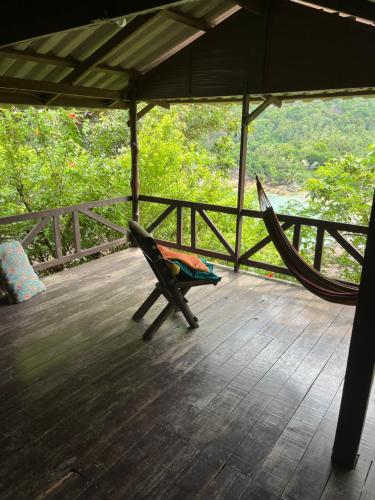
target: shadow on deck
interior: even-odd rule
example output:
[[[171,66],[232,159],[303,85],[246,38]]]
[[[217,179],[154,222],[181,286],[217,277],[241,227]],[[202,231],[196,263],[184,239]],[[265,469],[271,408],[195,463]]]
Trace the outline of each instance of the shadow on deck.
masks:
[[[163,301],[138,325],[129,318],[153,286],[154,279],[139,251],[132,248],[46,278],[47,292],[22,305],[0,307],[1,404],[0,413],[0,499],[46,498],[51,499],[185,499],[190,498],[223,499],[352,499],[371,500],[375,484],[374,458],[375,406],[372,398],[356,470],[344,474],[332,469],[330,460],[354,310],[323,302],[299,287],[221,268],[223,279],[216,289],[203,287],[190,291],[189,301],[200,322],[200,329],[188,330],[181,315],[176,315],[166,322],[151,343],[142,341],[143,331],[161,309]]]

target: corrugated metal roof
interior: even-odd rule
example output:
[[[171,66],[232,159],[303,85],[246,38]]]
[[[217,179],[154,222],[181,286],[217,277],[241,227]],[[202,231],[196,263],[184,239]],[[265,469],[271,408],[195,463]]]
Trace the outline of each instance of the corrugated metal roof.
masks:
[[[117,92],[118,102],[113,98],[113,107],[123,105],[123,99],[118,92],[126,88],[131,74],[142,74],[146,73],[205,33],[201,29],[177,20],[162,10],[153,14],[151,18],[130,35],[105,57],[100,60],[100,64],[85,72],[74,85]],[[22,79],[26,81],[60,83],[81,63],[93,54],[123,28],[121,20],[96,22],[92,25],[37,38],[0,49],[0,77]],[[229,0],[196,0],[179,5],[178,12],[208,25],[215,26],[240,9],[237,4]],[[50,101],[48,96],[55,99],[55,95],[24,87],[13,87],[0,91],[0,101],[36,104]],[[83,97],[71,95],[56,98],[55,104],[70,102],[90,106],[97,98],[98,107],[107,107],[110,102],[105,96],[101,101],[99,96]],[[139,16],[126,18],[127,25],[131,26],[134,19],[140,20]],[[40,62],[36,56],[45,56]],[[24,54],[29,54],[29,61]],[[14,51],[18,53],[16,58]],[[8,52],[13,51],[13,55]]]
[[[142,73],[148,71],[186,45],[203,34],[203,32],[169,18],[161,11],[153,16],[147,23],[130,36],[106,59],[101,62],[112,67],[135,70]],[[32,52],[33,54],[50,55],[82,62],[93,53],[122,28],[115,22],[108,21],[100,25],[58,33],[11,46],[15,50]],[[30,61],[12,59],[8,57],[0,56],[0,76],[55,82],[59,82],[71,72],[71,68],[64,67]],[[204,19],[207,23],[215,25],[222,21],[240,8],[230,1],[214,0],[201,0],[180,6],[180,11],[198,19]],[[129,78],[128,74],[110,74],[95,68],[79,81],[79,85],[111,90],[121,90],[128,84]],[[126,19],[130,24],[133,19]]]

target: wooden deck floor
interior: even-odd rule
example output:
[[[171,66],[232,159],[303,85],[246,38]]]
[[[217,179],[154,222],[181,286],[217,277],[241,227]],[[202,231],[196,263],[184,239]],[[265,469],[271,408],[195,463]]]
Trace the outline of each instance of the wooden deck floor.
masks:
[[[200,320],[200,329],[187,330],[180,314],[171,318],[150,343],[141,339],[144,328],[160,309],[161,304],[139,325],[129,318],[151,288],[154,280],[145,262],[137,250],[127,250],[46,278],[48,292],[24,304],[0,307],[1,404],[0,411],[0,498],[13,500],[38,498],[57,499],[228,499],[368,500],[375,498],[375,464],[371,467],[375,452],[375,406],[372,398],[356,471],[344,473],[331,468],[330,459],[354,309],[324,303],[299,287],[221,268],[223,279],[218,287],[195,289],[190,294],[190,304]]]

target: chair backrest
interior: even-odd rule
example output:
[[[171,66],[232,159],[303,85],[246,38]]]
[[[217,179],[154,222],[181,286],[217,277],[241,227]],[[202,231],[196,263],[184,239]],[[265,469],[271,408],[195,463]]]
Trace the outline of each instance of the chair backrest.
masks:
[[[131,221],[129,223],[129,227],[131,234],[141,250],[159,282],[163,285],[164,288],[168,290],[176,281],[174,277],[157,247],[157,245],[153,237],[141,226],[137,222]]]

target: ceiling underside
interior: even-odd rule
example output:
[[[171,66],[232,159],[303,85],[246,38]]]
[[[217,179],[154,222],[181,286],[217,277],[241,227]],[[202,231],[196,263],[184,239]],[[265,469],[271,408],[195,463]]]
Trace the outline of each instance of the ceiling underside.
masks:
[[[156,103],[160,101],[183,102],[234,100],[246,92],[255,100],[271,94],[288,99],[375,94],[375,66],[373,62],[375,32],[373,10],[375,5],[366,0],[359,0],[354,4],[349,0],[327,0],[320,2],[325,10],[290,0],[245,0],[235,3],[229,0],[186,0],[179,2],[157,2],[162,9],[143,10],[141,14],[132,12],[114,19],[102,19],[85,26],[41,36],[10,44],[4,44],[0,38],[0,102],[4,104],[28,104],[44,106],[71,106],[102,109],[127,108],[130,87],[137,99]],[[346,17],[353,5],[359,6],[358,17]],[[344,15],[337,13],[337,3],[344,7]]]

